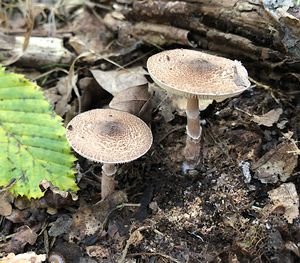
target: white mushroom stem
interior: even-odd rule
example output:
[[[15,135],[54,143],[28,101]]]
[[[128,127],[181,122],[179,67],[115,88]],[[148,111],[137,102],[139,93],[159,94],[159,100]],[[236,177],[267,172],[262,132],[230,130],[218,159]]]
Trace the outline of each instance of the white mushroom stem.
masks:
[[[200,145],[202,129],[200,125],[199,104],[198,99],[197,97],[187,98],[187,106],[186,110],[187,118],[187,135],[186,144],[184,152],[188,167],[188,169],[192,169],[199,163],[200,157],[201,143]]]
[[[199,139],[201,135],[201,131],[202,131],[200,124],[199,105],[198,99],[197,97],[187,98],[187,106],[186,110],[187,118],[187,135],[191,138],[195,140]]]
[[[113,164],[104,163],[102,167],[101,189],[101,196],[102,200],[114,192],[116,183],[114,179],[114,176],[117,170],[116,166],[117,165]]]

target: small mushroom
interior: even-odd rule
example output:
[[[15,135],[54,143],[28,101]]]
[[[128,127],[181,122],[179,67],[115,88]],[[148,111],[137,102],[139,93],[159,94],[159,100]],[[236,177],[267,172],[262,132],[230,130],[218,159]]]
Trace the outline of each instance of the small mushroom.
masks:
[[[153,140],[150,128],[139,118],[129,113],[110,109],[94,109],[80,114],[72,119],[67,126],[67,139],[74,150],[82,156],[93,161],[103,163],[102,169],[101,190],[101,196],[103,200],[114,191],[115,185],[114,176],[117,170],[116,164],[124,163],[132,161],[142,156],[150,149]]]
[[[150,57],[147,62],[148,72],[155,83],[160,87],[171,93],[180,95],[187,98],[186,114],[187,116],[187,138],[185,150],[185,157],[189,168],[193,168],[198,164],[200,155],[200,149],[201,131],[199,111],[199,100],[208,99],[222,100],[231,97],[241,94],[245,90],[250,87],[247,71],[240,62],[194,50],[180,49],[173,49],[175,50],[164,51]]]

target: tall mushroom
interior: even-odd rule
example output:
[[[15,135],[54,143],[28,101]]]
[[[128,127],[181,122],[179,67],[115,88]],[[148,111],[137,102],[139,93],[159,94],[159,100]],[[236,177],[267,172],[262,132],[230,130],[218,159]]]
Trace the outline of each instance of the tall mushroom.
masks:
[[[199,100],[204,99],[212,99],[221,100],[238,95],[250,87],[247,71],[240,62],[194,50],[180,49],[176,49],[161,52],[150,57],[147,62],[148,71],[151,77],[156,84],[168,92],[183,96],[187,98],[186,114],[187,116],[187,138],[185,150],[185,158],[191,168],[195,167],[199,161],[200,151],[201,130],[199,111]]]
[[[132,161],[142,156],[150,149],[153,140],[150,128],[139,118],[129,113],[110,109],[94,109],[80,114],[72,119],[67,126],[67,139],[74,150],[82,156],[90,160],[103,163],[102,169],[101,190],[101,196],[103,200],[115,190],[115,183],[114,176],[117,170],[116,164],[124,163]]]

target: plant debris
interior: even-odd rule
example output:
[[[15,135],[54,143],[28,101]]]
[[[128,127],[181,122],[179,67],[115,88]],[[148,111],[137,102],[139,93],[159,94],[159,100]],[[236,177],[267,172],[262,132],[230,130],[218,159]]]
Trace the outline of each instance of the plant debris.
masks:
[[[46,259],[46,255],[44,254],[37,255],[35,252],[26,252],[28,253],[18,254],[16,255],[12,253],[10,253],[5,257],[1,259],[0,257],[0,263],[40,263],[45,261]]]
[[[279,181],[285,182],[292,174],[297,165],[298,159],[298,155],[294,153],[298,149],[294,142],[284,141],[268,152],[252,165],[252,170],[255,171],[255,177],[259,179],[263,183],[275,183]]]
[[[283,112],[284,111],[280,108],[276,108],[278,109],[274,109],[260,116],[256,115],[253,115],[253,121],[258,124],[261,125],[263,125],[267,127],[272,127],[273,124],[278,122],[278,121],[280,117]]]
[[[293,223],[293,220],[299,217],[299,197],[294,184],[292,183],[287,183],[283,184],[279,187],[272,190],[268,192],[268,194],[273,204],[271,208],[272,211],[282,211],[284,217],[290,224]]]
[[[115,95],[120,92],[128,88],[135,86],[143,85],[147,83],[147,81],[144,75],[148,73],[141,67],[136,67],[132,68],[117,70],[108,71],[96,70],[90,70],[93,75],[95,79],[101,87],[113,95]]]
[[[10,193],[5,191],[4,191],[0,193],[0,215],[5,216],[7,216],[11,215],[12,211],[12,207],[11,203],[12,203],[14,199]]]

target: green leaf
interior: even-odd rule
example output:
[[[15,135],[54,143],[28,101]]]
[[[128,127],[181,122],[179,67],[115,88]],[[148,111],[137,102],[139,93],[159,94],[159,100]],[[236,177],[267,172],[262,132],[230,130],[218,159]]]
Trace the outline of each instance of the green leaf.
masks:
[[[78,188],[75,182],[73,164],[76,158],[70,153],[70,148],[65,137],[65,129],[62,124],[62,119],[54,113],[49,104],[44,97],[42,92],[37,85],[24,78],[24,76],[12,73],[7,73],[4,68],[0,66],[0,186],[6,186],[13,182],[15,183],[8,189],[15,195],[25,196],[28,198],[40,198],[44,194],[40,189],[39,185],[42,180],[46,180],[52,183],[56,187],[63,191],[77,191]]]

